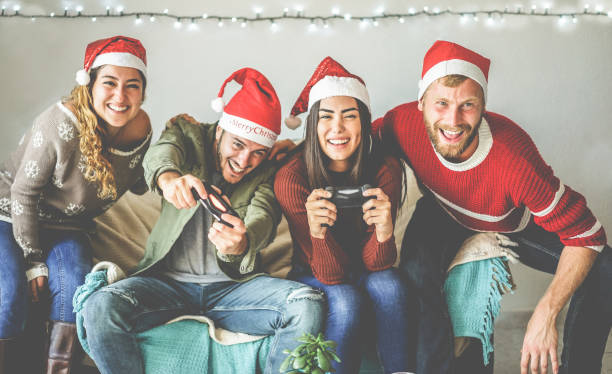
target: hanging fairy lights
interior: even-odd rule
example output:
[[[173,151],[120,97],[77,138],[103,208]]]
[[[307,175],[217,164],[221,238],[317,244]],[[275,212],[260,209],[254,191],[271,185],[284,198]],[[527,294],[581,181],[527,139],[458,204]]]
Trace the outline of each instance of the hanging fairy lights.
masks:
[[[612,19],[612,10],[606,11],[602,5],[592,6],[586,3],[582,9],[571,11],[554,11],[548,3],[539,7],[534,4],[526,9],[521,5],[517,5],[512,8],[464,11],[425,6],[419,10],[409,6],[404,12],[389,12],[382,6],[375,9],[371,15],[355,15],[349,12],[342,12],[339,7],[332,7],[329,14],[307,15],[305,9],[299,5],[291,9],[286,7],[282,9],[280,15],[264,16],[262,7],[253,7],[253,13],[249,15],[218,15],[205,13],[196,15],[181,15],[171,13],[168,8],[160,12],[142,11],[126,11],[122,5],[114,8],[107,6],[104,12],[85,12],[83,6],[79,5],[73,8],[65,7],[63,12],[55,12],[30,14],[23,12],[19,3],[9,7],[3,4],[0,11],[0,18],[27,18],[33,21],[40,19],[67,20],[90,19],[92,23],[105,19],[128,18],[133,19],[134,25],[141,25],[147,18],[151,24],[160,19],[168,19],[172,21],[175,28],[179,29],[183,28],[184,21],[189,22],[186,28],[190,30],[199,30],[198,24],[204,22],[216,22],[219,29],[234,23],[245,29],[249,23],[267,22],[272,32],[280,31],[280,22],[288,22],[293,21],[306,22],[308,31],[313,32],[322,28],[327,30],[334,21],[358,22],[361,28],[376,27],[384,21],[391,21],[403,24],[417,17],[457,17],[461,25],[470,22],[478,22],[480,18],[485,19],[488,26],[503,24],[506,17],[549,17],[556,20],[560,26],[571,23],[577,23],[579,18],[591,17],[608,18]]]

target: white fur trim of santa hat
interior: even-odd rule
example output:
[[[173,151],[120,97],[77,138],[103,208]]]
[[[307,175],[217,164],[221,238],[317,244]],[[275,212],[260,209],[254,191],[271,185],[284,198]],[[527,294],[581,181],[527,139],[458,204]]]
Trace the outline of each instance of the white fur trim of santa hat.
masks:
[[[438,79],[450,75],[462,75],[474,80],[482,86],[485,102],[487,97],[487,80],[483,72],[477,65],[461,59],[452,59],[450,60],[442,61],[431,67],[419,82],[419,87],[418,100],[420,100],[429,86]]]
[[[110,52],[98,55],[94,61],[90,69],[107,64],[119,66],[128,67],[134,68],[140,70],[146,78],[147,72],[147,68],[144,62],[139,58],[132,53],[120,52]]]
[[[219,126],[225,130],[233,134],[247,139],[266,147],[272,147],[276,141],[278,134],[267,128],[247,119],[236,116],[223,112],[223,113],[219,121]]]
[[[309,111],[314,103],[325,98],[336,96],[349,96],[358,99],[364,103],[371,113],[370,100],[368,92],[364,84],[357,79],[350,77],[329,76],[329,74],[317,82],[310,90],[308,104],[308,109]]]

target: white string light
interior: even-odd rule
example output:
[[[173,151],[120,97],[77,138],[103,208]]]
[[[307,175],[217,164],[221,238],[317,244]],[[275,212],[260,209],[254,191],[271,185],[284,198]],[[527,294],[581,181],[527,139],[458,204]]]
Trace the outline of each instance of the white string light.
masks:
[[[270,30],[273,32],[277,32],[278,30],[278,24],[273,20],[271,20]]]
[[[315,32],[317,30],[317,26],[314,20],[315,19],[311,20],[310,25],[309,23],[308,30],[311,32]]]
[[[179,15],[173,14],[166,8],[161,13],[144,11],[132,12],[125,12],[124,6],[118,5],[113,9],[106,5],[106,13],[84,13],[83,6],[77,5],[71,12],[69,7],[65,7],[63,13],[33,14],[22,13],[20,4],[12,5],[12,12],[7,10],[7,6],[3,4],[1,8],[0,19],[6,17],[17,17],[28,18],[33,22],[39,19],[63,18],[68,19],[86,18],[95,23],[100,18],[109,18],[132,17],[135,25],[143,24],[143,18],[147,16],[150,22],[154,22],[159,18],[168,18],[174,21],[174,27],[178,29],[182,28],[183,20],[191,20],[188,29],[192,30],[199,29],[197,23],[210,20],[216,20],[218,26],[223,27],[226,22],[239,23],[241,28],[246,28],[249,22],[270,21],[270,29],[274,32],[279,30],[278,21],[309,21],[308,30],[312,32],[318,30],[320,26],[326,29],[336,20],[358,21],[361,27],[371,26],[378,27],[382,20],[391,19],[403,24],[412,17],[450,15],[458,16],[461,24],[465,24],[469,21],[478,22],[480,16],[486,16],[486,26],[492,26],[504,23],[506,17],[554,17],[560,26],[570,22],[576,24],[580,17],[591,17],[600,16],[612,19],[612,10],[606,11],[602,5],[598,4],[593,7],[589,4],[584,4],[581,11],[553,11],[549,2],[539,5],[531,4],[528,12],[523,10],[523,6],[518,4],[513,7],[505,6],[503,10],[495,9],[472,11],[454,11],[449,8],[442,10],[437,7],[431,9],[426,5],[420,11],[412,7],[408,9],[407,13],[393,13],[380,6],[375,9],[372,15],[353,15],[349,12],[340,13],[340,7],[333,7],[330,15],[304,15],[304,8],[301,4],[294,6],[295,13],[286,7],[282,9],[282,16],[262,16],[263,11],[262,7],[253,7],[254,16],[232,15],[211,15],[204,13],[200,16]]]

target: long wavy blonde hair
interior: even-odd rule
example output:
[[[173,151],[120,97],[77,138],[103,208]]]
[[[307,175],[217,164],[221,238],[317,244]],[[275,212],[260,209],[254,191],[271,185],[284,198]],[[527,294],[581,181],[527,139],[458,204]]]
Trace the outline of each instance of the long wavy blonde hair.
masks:
[[[103,66],[91,69],[90,74],[91,79],[89,84],[85,86],[78,85],[74,87],[69,96],[66,100],[72,105],[76,117],[80,140],[79,148],[83,156],[84,156],[80,162],[84,165],[84,176],[87,181],[99,184],[97,196],[102,199],[112,198],[113,200],[117,198],[117,193],[115,179],[112,166],[105,156],[108,151],[108,147],[105,143],[108,134],[102,120],[98,118],[93,107],[93,102],[91,92],[97,77],[98,72]],[[143,101],[144,99],[144,91],[146,83],[143,75],[141,74],[143,81]]]

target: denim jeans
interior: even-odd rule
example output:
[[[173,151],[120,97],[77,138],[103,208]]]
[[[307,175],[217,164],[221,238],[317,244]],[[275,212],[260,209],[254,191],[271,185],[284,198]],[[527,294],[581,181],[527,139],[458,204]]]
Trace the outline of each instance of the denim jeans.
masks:
[[[406,285],[395,268],[381,271],[361,274],[354,282],[334,285],[323,284],[307,271],[293,272],[291,276],[298,281],[320,289],[326,294],[328,308],[325,329],[325,337],[338,343],[336,350],[342,363],[334,362],[335,374],[358,373],[362,354],[361,350],[368,327],[375,321],[374,329],[376,336],[377,350],[385,373],[389,373],[412,370],[414,358],[408,356],[411,349],[409,345],[413,343],[414,333],[412,313],[406,312],[410,310]],[[368,318],[372,311],[374,318]]]
[[[457,373],[459,366],[454,358],[452,328],[445,299],[442,293],[447,268],[464,240],[475,233],[456,223],[439,205],[430,194],[426,194],[418,203],[412,219],[406,230],[402,245],[400,267],[415,289],[420,304],[417,355],[417,373]],[[607,245],[598,256],[588,276],[572,297],[564,328],[563,346],[560,373],[601,373],[601,362],[612,321],[612,250]],[[520,245],[514,251],[518,253],[523,264],[548,273],[554,273],[564,246],[556,234],[548,232],[531,222],[525,230],[507,235]],[[482,372],[483,362],[479,360],[470,372]],[[520,355],[515,358],[520,362]]]
[[[41,230],[40,237],[44,252],[47,253],[46,263],[49,270],[50,314],[49,319],[64,322],[75,323],[75,317],[72,306],[72,299],[77,287],[83,283],[86,275],[92,268],[92,253],[87,235],[83,232],[63,230]],[[18,336],[24,330],[29,302],[29,288],[25,274],[26,268],[22,250],[13,238],[12,224],[0,220],[0,338],[9,338]]]
[[[204,285],[180,282],[161,276],[138,276],[128,278],[100,289],[87,300],[83,313],[87,339],[95,362],[102,374],[144,373],[144,365],[135,334],[159,325],[181,315],[205,315],[213,320],[217,326],[232,331],[258,335],[274,335],[266,365],[265,374],[279,373],[281,363],[288,356],[281,352],[286,349],[292,350],[300,344],[296,339],[305,333],[318,334],[322,324],[324,305],[324,298],[321,292],[297,282],[266,276],[259,276],[243,283],[230,281]]]

